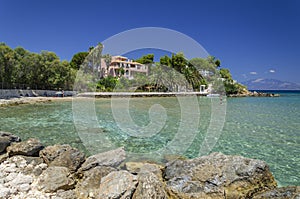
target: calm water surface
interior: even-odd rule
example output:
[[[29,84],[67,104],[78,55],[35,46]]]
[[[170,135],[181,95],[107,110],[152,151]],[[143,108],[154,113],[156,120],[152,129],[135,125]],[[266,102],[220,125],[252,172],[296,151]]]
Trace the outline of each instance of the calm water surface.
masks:
[[[267,162],[280,185],[300,185],[300,110],[300,92],[284,92],[280,98],[227,98],[227,102],[226,121],[221,135],[212,151],[219,151],[225,154],[237,154],[252,158],[256,158],[261,159]],[[159,133],[147,138],[135,137],[129,135],[124,132],[117,126],[111,110],[111,101],[108,99],[97,99],[95,102],[95,108],[99,127],[86,129],[87,135],[95,136],[101,133],[117,146],[125,146],[126,150],[133,152],[146,152],[158,149],[163,147],[173,139],[178,130],[181,119],[181,111],[179,101],[175,98],[135,98],[131,99],[129,108],[132,119],[139,126],[146,126],[150,121],[149,114],[149,110],[154,104],[158,104],[165,108],[167,116],[166,120]],[[46,145],[61,143],[66,143],[78,148],[87,153],[93,153],[98,152],[85,148],[73,122],[72,102],[54,102],[52,103],[0,108],[0,130],[14,133],[25,139],[32,137],[38,138]],[[203,98],[198,98],[201,115],[199,129],[193,142],[186,152],[185,155],[191,158],[197,156],[202,142],[210,122],[211,110],[211,99]],[[160,118],[158,114],[157,117],[154,112],[153,118]],[[98,142],[103,144],[103,139]],[[98,141],[95,138],[94,143]]]

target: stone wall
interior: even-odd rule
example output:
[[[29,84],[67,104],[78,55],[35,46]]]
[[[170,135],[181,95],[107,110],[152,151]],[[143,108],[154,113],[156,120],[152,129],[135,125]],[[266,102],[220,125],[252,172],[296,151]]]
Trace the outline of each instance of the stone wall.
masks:
[[[0,89],[0,99],[14,98],[23,97],[35,97],[40,96],[55,97],[57,91],[49,90],[29,90],[11,89]],[[76,94],[76,92],[74,91],[64,91],[64,95],[67,96],[72,96]]]

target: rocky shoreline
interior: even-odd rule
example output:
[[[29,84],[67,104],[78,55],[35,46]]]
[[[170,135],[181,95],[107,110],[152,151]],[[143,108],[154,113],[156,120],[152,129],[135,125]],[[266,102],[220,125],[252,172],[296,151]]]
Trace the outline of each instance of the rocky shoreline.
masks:
[[[247,92],[236,94],[231,94],[227,96],[230,97],[280,97],[280,94],[272,93],[267,93],[252,91],[254,92],[248,91]]]
[[[16,98],[0,99],[0,107],[13,106],[15,106],[25,104],[31,104],[44,103],[56,101],[68,101],[72,100],[73,97],[70,96],[68,97],[22,97]],[[82,94],[77,96],[84,98],[88,97],[105,98],[109,98],[113,96],[116,97],[124,96],[139,97],[161,97],[176,96],[180,96],[180,95],[175,93],[160,94],[154,93],[144,93],[146,94],[138,93],[133,94],[131,93],[127,93],[126,95],[122,95],[119,93],[104,93],[92,94],[88,93],[86,94]],[[227,97],[278,97],[281,95],[273,93],[250,92],[249,92],[244,93],[227,95],[229,96]],[[182,97],[183,96],[188,95],[185,93],[181,94]],[[196,94],[199,95],[204,95],[202,94]]]
[[[233,198],[295,198],[300,199],[300,187],[286,187],[278,188],[275,180],[266,163],[260,160],[251,159],[238,156],[232,156],[216,153],[193,159],[175,159],[168,161],[165,165],[148,162],[127,162],[125,149],[121,148],[87,157],[77,149],[67,145],[57,145],[44,147],[38,139],[31,139],[23,141],[17,136],[4,132],[0,132],[0,199],[9,198],[70,199],[86,199],[90,198],[111,199],[131,198],[136,199],[156,199],[203,198]]]
[[[14,106],[26,104],[31,104],[46,103],[56,101],[71,101],[72,99],[72,97],[62,97],[64,98],[58,97],[22,97],[18,98],[14,98],[4,99],[0,99],[0,107]]]

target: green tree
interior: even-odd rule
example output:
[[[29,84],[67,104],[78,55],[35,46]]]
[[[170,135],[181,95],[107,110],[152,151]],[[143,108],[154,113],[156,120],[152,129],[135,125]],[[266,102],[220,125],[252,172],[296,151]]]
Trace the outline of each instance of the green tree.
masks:
[[[220,67],[221,63],[220,60],[216,59],[216,57],[212,56],[208,56],[207,59],[209,63],[213,65],[217,68]]]
[[[14,51],[14,50],[2,43],[0,46],[0,82],[4,82],[8,84],[9,84],[13,83],[15,78],[13,76],[15,68],[15,67],[17,64],[16,54]]]
[[[136,60],[135,61],[142,64],[150,64],[154,63],[154,54],[148,54],[146,55],[145,55],[140,58]]]
[[[13,50],[2,42],[0,45],[0,81],[5,83],[7,88],[15,88],[17,84],[21,85],[25,85],[33,89],[58,89],[60,88],[67,89],[71,88],[74,82],[75,77],[76,73],[70,66],[69,62],[65,61],[61,62],[58,56],[54,52],[43,51],[39,54],[30,52],[21,47],[18,47]]]
[[[166,55],[160,58],[160,65],[165,66],[171,66],[171,59]]]
[[[78,52],[80,53],[76,53],[72,58],[70,64],[73,69],[79,70],[81,65],[82,65],[85,59],[88,55],[90,53],[86,52]]]
[[[193,59],[189,60],[190,64],[194,66],[198,71],[209,71],[213,73],[217,72],[216,71],[216,68],[214,64],[209,61],[207,60],[209,59],[197,58],[191,58]]]
[[[175,69],[177,71],[181,73],[183,73],[186,67],[188,67],[187,64],[187,60],[185,58],[183,53],[179,53],[175,54],[172,54],[171,61],[171,67]]]
[[[109,76],[108,77],[100,79],[97,84],[97,89],[101,91],[109,91],[109,92],[113,91],[117,84],[118,80],[118,78],[117,77]]]
[[[220,76],[228,81],[232,81],[233,80],[230,72],[229,69],[223,68],[219,70]]]

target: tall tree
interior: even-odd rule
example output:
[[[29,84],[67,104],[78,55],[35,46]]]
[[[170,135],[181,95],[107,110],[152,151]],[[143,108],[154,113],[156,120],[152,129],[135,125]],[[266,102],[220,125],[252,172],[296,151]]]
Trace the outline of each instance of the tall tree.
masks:
[[[154,63],[154,54],[149,54],[145,55],[140,58],[134,61],[141,63],[142,64],[150,64]]]
[[[78,52],[80,53],[76,53],[72,58],[70,64],[73,69],[79,70],[81,65],[82,65],[85,59],[88,55],[90,53],[86,52]]]
[[[17,55],[13,49],[12,49],[8,46],[2,43],[0,46],[0,82],[4,82],[8,84],[14,83],[15,77],[12,75],[14,75],[15,67],[17,64]]]
[[[166,55],[160,58],[160,64],[164,66],[171,66],[171,61],[170,57],[169,57]]]

